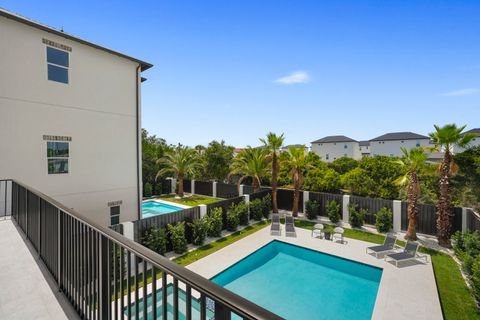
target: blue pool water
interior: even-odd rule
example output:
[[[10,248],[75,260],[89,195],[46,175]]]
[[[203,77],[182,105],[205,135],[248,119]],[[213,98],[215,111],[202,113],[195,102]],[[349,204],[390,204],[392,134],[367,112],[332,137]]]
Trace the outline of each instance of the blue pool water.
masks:
[[[378,289],[382,273],[381,269],[275,240],[214,277],[212,281],[277,314],[287,319],[371,319]]]
[[[161,203],[153,201],[146,201],[142,203],[142,214],[143,218],[146,218],[164,214],[182,210],[182,208],[176,206],[163,203]]]

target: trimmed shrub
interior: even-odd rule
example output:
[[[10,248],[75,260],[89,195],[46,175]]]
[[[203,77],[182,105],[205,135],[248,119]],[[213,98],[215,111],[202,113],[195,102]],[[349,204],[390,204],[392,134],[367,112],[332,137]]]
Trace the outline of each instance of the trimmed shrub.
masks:
[[[306,203],[305,207],[306,215],[309,220],[316,220],[318,215],[319,215],[320,204],[317,201],[313,200],[308,200]]]
[[[458,231],[452,236],[453,242],[453,246],[456,254],[462,264],[462,268],[467,275],[467,277],[472,286],[474,294],[477,300],[480,299],[480,232],[476,231],[472,232],[470,231],[463,233]]]
[[[270,194],[268,194],[262,198],[262,210],[263,216],[265,219],[269,219],[268,218],[272,209],[272,198]]]
[[[230,208],[227,212],[227,230],[232,231],[236,231],[239,224],[239,217],[237,209],[237,207],[235,206]]]
[[[213,237],[220,237],[223,226],[222,217],[223,211],[221,207],[217,207],[219,208],[214,208],[210,210],[209,214],[204,217],[206,220],[207,228],[207,232],[208,236]]]
[[[250,209],[250,213],[252,218],[257,221],[261,221],[263,217],[263,212],[262,207],[263,207],[261,199],[255,199],[249,203]]]
[[[351,204],[348,206],[349,216],[349,222],[351,226],[355,228],[359,228],[363,226],[365,219],[365,215],[368,214],[368,211],[364,209],[358,209],[358,205],[356,204]]]
[[[149,182],[145,183],[144,187],[143,191],[144,189],[144,196],[147,197],[151,197],[152,195],[152,186]]]
[[[177,223],[174,225],[169,224],[167,227],[170,235],[170,238],[174,252],[180,254],[186,252],[187,248],[187,241],[185,235],[185,222],[181,222]]]
[[[166,233],[164,228],[158,228],[154,226],[147,231],[145,236],[142,241],[145,246],[154,251],[162,255],[166,254],[167,246],[167,238]]]
[[[248,207],[246,203],[242,201],[235,206],[235,211],[236,209],[239,220],[239,224],[242,225],[248,225],[249,223],[249,218]]]
[[[334,200],[332,200],[327,202],[326,211],[327,215],[332,223],[336,223],[335,224],[339,222],[341,217],[340,214],[340,205]]]
[[[387,208],[384,207],[379,210],[375,216],[375,225],[377,229],[378,233],[379,232],[385,233],[388,232],[392,229],[393,225],[393,214],[391,210]]]
[[[197,219],[190,223],[187,224],[191,227],[192,239],[192,243],[195,245],[201,245],[203,244],[207,234],[207,224],[206,219],[202,218],[203,219]]]

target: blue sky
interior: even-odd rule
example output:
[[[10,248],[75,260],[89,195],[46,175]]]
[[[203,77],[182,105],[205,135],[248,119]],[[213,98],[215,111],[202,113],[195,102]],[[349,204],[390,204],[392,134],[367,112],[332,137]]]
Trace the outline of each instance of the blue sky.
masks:
[[[192,145],[205,144],[214,139],[222,139],[235,146],[256,145],[259,138],[270,131],[285,133],[288,143],[308,143],[325,135],[344,134],[356,139],[370,139],[390,131],[412,131],[425,134],[431,131],[434,124],[456,123],[480,128],[480,1],[263,1],[77,1],[15,1],[0,1],[1,7],[108,47],[153,63],[155,67],[143,74],[148,78],[142,89],[143,127],[170,142]]]

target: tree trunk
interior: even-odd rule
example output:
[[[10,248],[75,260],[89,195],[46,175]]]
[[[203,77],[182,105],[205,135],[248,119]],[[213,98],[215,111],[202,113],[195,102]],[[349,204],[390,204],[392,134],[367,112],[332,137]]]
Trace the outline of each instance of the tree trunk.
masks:
[[[440,173],[440,182],[439,180],[440,193],[438,202],[437,207],[437,236],[439,244],[444,247],[450,248],[451,246],[450,240],[451,232],[451,228],[453,213],[451,202],[450,175],[451,175],[450,168],[452,161],[452,157],[448,148],[445,152],[444,158],[441,164]]]
[[[274,213],[278,213],[277,196],[277,186],[278,166],[278,161],[277,157],[276,152],[273,153],[272,162],[272,212]]]
[[[418,205],[417,207],[419,192],[419,185],[417,173],[416,171],[410,173],[410,180],[408,188],[408,228],[404,239],[411,240],[417,240],[416,231],[417,220],[418,210]]]
[[[295,218],[296,217],[298,216],[299,198],[299,188],[300,190],[299,182],[299,176],[298,172],[295,172],[293,177],[294,187],[294,194],[293,203],[292,214]]]
[[[184,194],[184,178],[183,174],[179,174],[178,176],[179,184],[178,189],[178,193],[179,197],[183,198]]]
[[[260,182],[258,178],[254,177],[253,178],[253,189],[254,193],[259,192],[260,190]]]

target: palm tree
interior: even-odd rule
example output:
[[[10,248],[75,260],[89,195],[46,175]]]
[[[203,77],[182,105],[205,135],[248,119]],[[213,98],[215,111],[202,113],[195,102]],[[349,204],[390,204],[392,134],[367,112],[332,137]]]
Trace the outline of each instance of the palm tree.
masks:
[[[278,157],[281,146],[282,147],[284,140],[284,133],[278,136],[270,131],[267,135],[266,139],[259,139],[263,143],[268,153],[269,159],[271,159],[272,175],[271,185],[272,189],[272,209],[273,213],[278,213],[277,198],[277,182],[279,167]]]
[[[237,174],[241,176],[238,182],[239,187],[243,180],[248,177],[252,177],[253,182],[254,193],[260,191],[261,180],[268,175],[269,169],[269,162],[267,159],[267,151],[263,148],[254,148],[248,147],[241,151],[234,159],[231,168],[231,174]]]
[[[444,156],[442,161],[439,166],[439,197],[437,205],[437,235],[438,241],[441,246],[447,247],[451,247],[450,238],[453,213],[451,195],[450,178],[455,174],[458,169],[453,159],[452,152],[455,147],[467,148],[469,144],[476,136],[475,134],[466,133],[462,133],[466,126],[458,127],[454,124],[448,124],[442,127],[435,125],[435,132],[429,134],[436,146],[437,150],[443,150]]]
[[[292,215],[296,217],[298,215],[299,201],[299,192],[304,180],[304,172],[309,166],[306,160],[305,151],[305,147],[300,147],[290,146],[286,155],[285,164],[286,165],[292,168],[291,173],[293,183],[294,187],[294,198],[292,211]]]
[[[406,171],[405,175],[401,176],[396,182],[401,185],[407,185],[408,213],[408,228],[404,239],[413,240],[417,240],[416,229],[418,210],[418,200],[420,193],[420,188],[419,175],[423,172],[426,167],[427,156],[423,148],[414,148],[409,151],[406,148],[402,147],[403,158],[398,160],[397,163]]]
[[[177,178],[179,183],[178,190],[178,196],[183,197],[184,195],[184,189],[183,184],[185,176],[194,175],[198,169],[198,154],[196,150],[185,146],[178,145],[177,147],[167,152],[165,156],[157,160],[157,164],[161,165],[163,168],[158,171],[156,178],[170,174],[174,174]]]

